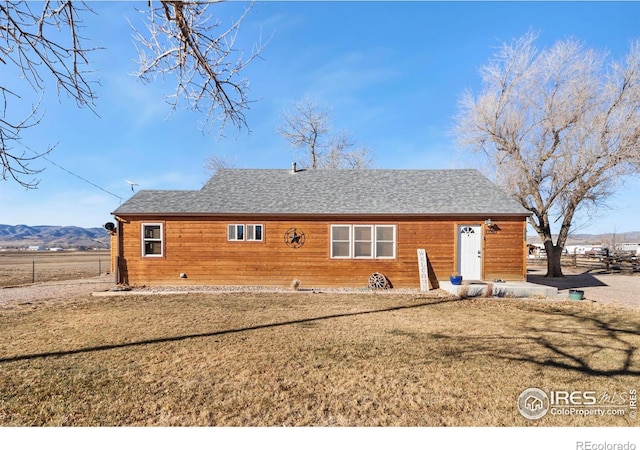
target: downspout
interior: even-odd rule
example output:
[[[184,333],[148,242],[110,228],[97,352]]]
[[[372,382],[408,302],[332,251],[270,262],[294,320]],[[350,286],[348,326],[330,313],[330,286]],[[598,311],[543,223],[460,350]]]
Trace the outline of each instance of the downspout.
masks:
[[[121,218],[117,216],[114,216],[118,224],[116,228],[116,258],[115,277],[115,281],[116,285],[120,285],[123,281],[123,277],[121,271],[122,265],[122,253],[123,255],[122,246],[122,226],[125,221]]]

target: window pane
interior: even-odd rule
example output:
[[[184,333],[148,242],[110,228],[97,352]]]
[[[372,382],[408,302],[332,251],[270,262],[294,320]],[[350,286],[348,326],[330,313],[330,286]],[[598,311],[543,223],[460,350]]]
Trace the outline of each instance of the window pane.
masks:
[[[236,226],[234,225],[228,225],[228,240],[236,240]]]
[[[160,233],[160,226],[158,225],[146,225],[145,228],[145,238],[159,239],[161,238]]]
[[[377,242],[376,247],[376,256],[379,258],[384,258],[386,257],[390,258],[394,257],[394,242]]]
[[[163,256],[163,244],[162,225],[158,224],[142,224],[142,256]]]
[[[332,228],[332,232],[333,240],[336,241],[348,241],[350,238],[350,227],[348,226],[333,226]]]
[[[244,225],[236,225],[236,239],[239,240],[244,240]]]
[[[372,257],[372,247],[371,242],[355,242],[354,245],[354,257]]]
[[[160,242],[145,242],[145,255],[161,255],[162,253],[162,243]]]
[[[371,241],[372,237],[372,227],[370,226],[354,226],[354,240],[357,241]]]
[[[349,257],[349,242],[333,242],[332,245],[332,257]]]
[[[395,226],[386,226],[382,225],[380,226],[376,226],[376,258],[391,258],[395,257]]]
[[[262,225],[258,224],[249,224],[251,225],[246,225],[246,241],[262,240]]]
[[[369,225],[365,226],[360,226],[354,225],[353,229],[354,241],[354,257],[372,257],[373,255],[372,245],[373,227]]]
[[[392,226],[377,226],[376,229],[376,240],[379,241],[393,241],[394,239],[394,227]]]

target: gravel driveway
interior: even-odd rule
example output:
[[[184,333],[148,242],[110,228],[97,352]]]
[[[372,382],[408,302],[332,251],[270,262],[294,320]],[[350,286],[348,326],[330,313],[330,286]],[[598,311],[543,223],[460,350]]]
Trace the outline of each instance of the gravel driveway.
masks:
[[[105,275],[96,277],[74,280],[47,282],[0,289],[0,309],[16,308],[48,304],[66,303],[88,297],[92,292],[109,290],[114,287],[114,280],[112,276]]]
[[[529,272],[528,281],[533,283],[557,287],[560,296],[568,296],[570,289],[584,290],[584,300],[591,301],[603,304],[609,304],[629,308],[640,309],[640,273],[627,274],[619,273],[608,273],[600,271],[582,271],[563,268],[565,278],[544,278],[545,270],[537,269]]]

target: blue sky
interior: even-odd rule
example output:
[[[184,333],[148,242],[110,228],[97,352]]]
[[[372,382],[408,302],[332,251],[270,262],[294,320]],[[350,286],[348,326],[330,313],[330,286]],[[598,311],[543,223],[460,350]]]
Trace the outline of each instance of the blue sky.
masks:
[[[136,57],[129,21],[136,21],[135,7],[145,8],[145,2],[89,2],[98,15],[86,17],[84,35],[92,41],[86,45],[107,47],[92,54],[93,79],[99,80],[96,115],[63,97],[59,99],[50,82],[42,100],[42,123],[24,133],[20,148],[27,152],[57,145],[47,158],[93,185],[44,160],[36,161],[33,166],[43,168],[37,190],[27,190],[10,181],[0,181],[0,224],[99,226],[112,219],[110,213],[133,194],[125,179],[140,183],[140,189],[199,189],[211,175],[204,169],[204,159],[215,154],[246,168],[288,168],[295,157],[291,148],[276,132],[282,111],[307,94],[318,97],[332,109],[335,130],[348,130],[354,139],[373,150],[376,168],[469,168],[479,164],[473,156],[459,152],[450,133],[458,99],[465,89],[477,90],[480,86],[479,67],[488,61],[497,46],[532,30],[540,32],[540,47],[574,35],[593,48],[609,50],[615,58],[624,55],[631,39],[640,38],[640,2],[258,2],[243,24],[237,45],[248,52],[257,41],[270,39],[260,56],[244,73],[250,81],[250,99],[255,101],[246,116],[250,132],[226,128],[225,138],[219,139],[217,129],[203,133],[200,115],[182,110],[173,112],[163,97],[172,91],[168,83],[143,84],[131,75],[136,69]],[[640,189],[640,178],[629,182],[609,203],[609,208],[595,212],[593,218],[579,217],[576,232],[618,233],[640,229],[640,213],[633,203]],[[225,25],[240,15],[247,3],[233,2],[210,7]],[[4,67],[0,73],[0,85],[10,85],[17,75]],[[37,103],[38,95],[24,91],[24,102]]]

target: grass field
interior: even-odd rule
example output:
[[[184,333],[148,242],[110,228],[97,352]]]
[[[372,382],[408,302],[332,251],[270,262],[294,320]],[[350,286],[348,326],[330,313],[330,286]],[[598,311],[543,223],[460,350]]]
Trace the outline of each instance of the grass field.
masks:
[[[48,252],[3,251],[0,255],[0,287],[22,285],[34,282],[60,281],[97,276],[110,271],[110,251],[80,251]]]
[[[548,390],[586,390],[609,394],[612,403],[640,386],[640,316],[637,311],[621,310],[582,303],[523,300],[461,300],[441,295],[317,294],[293,292],[289,294],[244,293],[86,298],[62,305],[1,312],[0,324],[0,425],[69,426],[124,425],[141,426],[281,426],[638,426],[638,420],[625,416],[561,416],[549,414],[537,421],[527,420],[517,412],[516,399],[525,388],[536,387]]]

